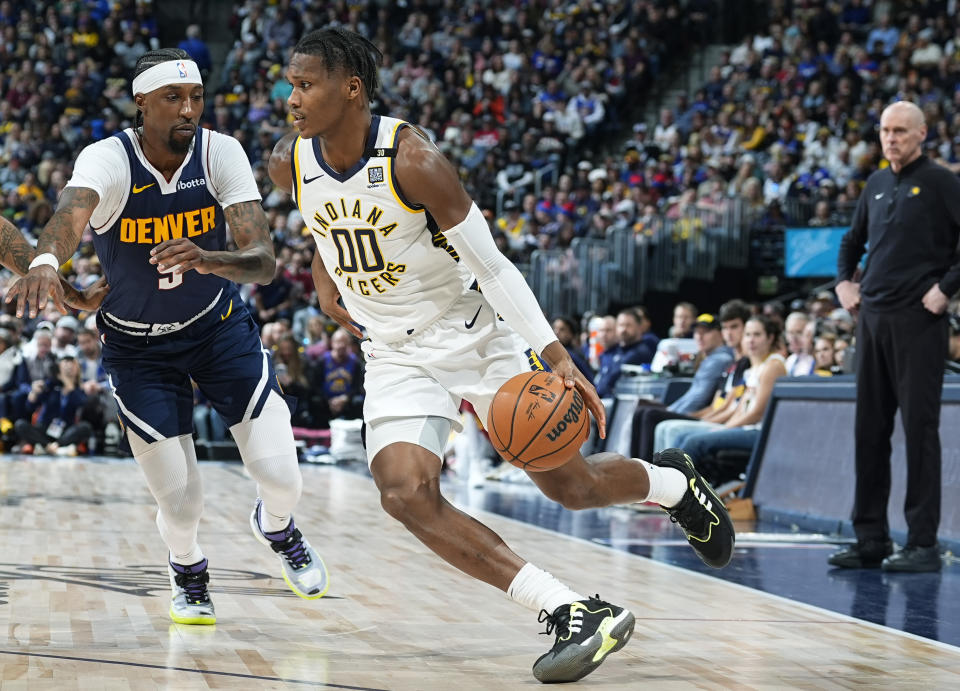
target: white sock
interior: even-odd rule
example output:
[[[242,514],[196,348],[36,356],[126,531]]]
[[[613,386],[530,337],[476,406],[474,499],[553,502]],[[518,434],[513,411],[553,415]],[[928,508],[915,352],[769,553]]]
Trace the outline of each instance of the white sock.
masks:
[[[507,593],[513,600],[530,609],[537,612],[544,610],[552,614],[557,607],[577,601],[587,599],[573,591],[550,574],[536,567],[530,563],[526,563],[517,574],[507,589]]]
[[[688,487],[686,474],[674,468],[656,466],[636,458],[646,469],[649,480],[649,493],[645,501],[656,503],[668,508],[676,505],[683,497]]]
[[[261,501],[259,515],[260,525],[264,533],[270,533],[279,532],[285,529],[289,525],[291,517],[289,513],[284,516],[277,516],[265,510],[265,506]]]
[[[179,565],[188,566],[196,564],[200,562],[204,559],[204,556],[198,545],[195,545],[190,552],[183,554],[171,554],[170,561]]]

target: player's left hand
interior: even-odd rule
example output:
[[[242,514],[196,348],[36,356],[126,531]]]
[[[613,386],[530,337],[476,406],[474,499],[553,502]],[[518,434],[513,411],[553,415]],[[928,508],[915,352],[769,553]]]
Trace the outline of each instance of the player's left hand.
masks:
[[[581,394],[587,407],[593,415],[597,423],[599,437],[606,439],[606,418],[605,409],[594,387],[583,375],[559,341],[554,341],[543,350],[542,359],[549,364],[552,372],[558,376],[562,377],[567,388],[576,388]]]
[[[158,266],[158,270],[163,273],[182,274],[191,269],[203,274],[212,273],[213,267],[206,263],[209,256],[208,252],[202,249],[187,238],[176,238],[161,243],[152,249],[149,262]]]
[[[944,313],[949,305],[949,296],[942,292],[937,282],[927,291],[922,300],[923,306],[930,312],[936,315],[940,315]]]
[[[110,289],[105,277],[102,277],[80,292],[68,284],[62,284],[64,291],[64,301],[66,305],[72,308],[89,312],[95,311],[99,308]]]

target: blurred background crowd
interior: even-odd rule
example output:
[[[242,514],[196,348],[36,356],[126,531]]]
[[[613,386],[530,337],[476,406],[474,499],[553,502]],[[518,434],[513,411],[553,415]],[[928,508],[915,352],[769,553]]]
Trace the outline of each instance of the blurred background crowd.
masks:
[[[0,2],[0,211],[32,241],[51,215],[80,148],[132,125],[135,107],[129,90],[133,64],[145,50],[178,44],[194,57],[207,78],[203,125],[239,138],[249,155],[273,233],[278,263],[272,284],[243,287],[285,389],[301,401],[294,422],[306,438],[335,419],[360,416],[363,370],[355,340],[316,310],[310,271],[314,244],[288,195],[272,187],[265,165],[275,142],[290,129],[285,101],[291,90],[282,73],[291,48],[305,31],[336,24],[369,36],[384,52],[381,92],[372,110],[418,122],[455,164],[503,252],[524,269],[537,253],[569,251],[580,240],[629,232],[638,247],[697,242],[699,233],[735,208],[737,221],[756,237],[791,226],[830,227],[847,224],[867,175],[884,164],[876,138],[880,112],[893,99],[913,99],[927,114],[925,153],[960,173],[960,30],[954,1],[686,0],[367,1],[248,0],[242,3],[183,3],[178,10],[143,0],[4,1]],[[773,351],[787,355],[784,374],[817,376],[852,371],[854,315],[838,310],[833,294],[809,282],[777,295],[720,283],[696,306],[684,301],[684,290],[644,297],[644,306],[621,304],[616,284],[584,313],[547,314],[605,396],[611,396],[619,364],[652,364],[661,338],[695,338],[681,345],[691,355],[686,375],[710,353],[697,333],[720,332],[721,304],[745,300],[742,323],[760,314]],[[50,453],[115,452],[120,438],[92,315],[47,313],[34,320],[18,320],[6,304],[0,319],[0,430],[5,448]],[[101,275],[89,234],[63,272],[80,289]],[[200,439],[222,440],[226,431],[198,392],[196,426]],[[746,353],[724,330],[722,343],[735,362]],[[775,264],[742,269],[781,276]],[[665,374],[683,369],[670,350]],[[690,80],[690,55],[699,56],[699,69]],[[666,89],[682,72],[686,89]],[[3,271],[0,292],[14,279]]]

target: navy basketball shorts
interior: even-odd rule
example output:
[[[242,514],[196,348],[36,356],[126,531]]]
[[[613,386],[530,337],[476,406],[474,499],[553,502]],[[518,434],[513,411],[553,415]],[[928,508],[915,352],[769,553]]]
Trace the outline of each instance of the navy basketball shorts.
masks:
[[[271,389],[281,394],[269,352],[263,348],[255,322],[245,308],[234,309],[223,319],[218,311],[174,333],[158,336],[128,335],[108,326],[98,317],[101,336],[103,365],[110,379],[123,423],[148,443],[193,432],[193,394],[191,378],[229,427],[259,416]]]

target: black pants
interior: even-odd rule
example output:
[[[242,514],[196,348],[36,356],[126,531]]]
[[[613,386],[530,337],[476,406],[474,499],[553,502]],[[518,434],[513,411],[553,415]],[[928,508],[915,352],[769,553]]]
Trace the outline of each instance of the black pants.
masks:
[[[15,421],[15,433],[21,441],[45,446],[56,440],[61,447],[85,441],[91,436],[93,429],[89,423],[82,421],[67,427],[58,439],[54,439],[42,429],[32,424],[26,418]]]
[[[631,451],[632,456],[650,462],[654,452],[660,449],[654,449],[654,433],[656,425],[665,420],[681,419],[692,420],[697,418],[680,413],[673,412],[658,404],[644,405],[642,401],[633,415],[633,427]]]
[[[858,322],[856,344],[858,362],[855,437],[856,484],[853,524],[859,540],[886,540],[889,535],[887,508],[891,486],[891,442],[896,410],[900,408],[906,439],[907,480],[904,509],[908,532],[908,544],[912,546],[931,546],[936,542],[941,510],[941,451],[939,427],[944,366],[948,343],[947,318],[933,315],[921,308],[892,311],[862,309]]]

